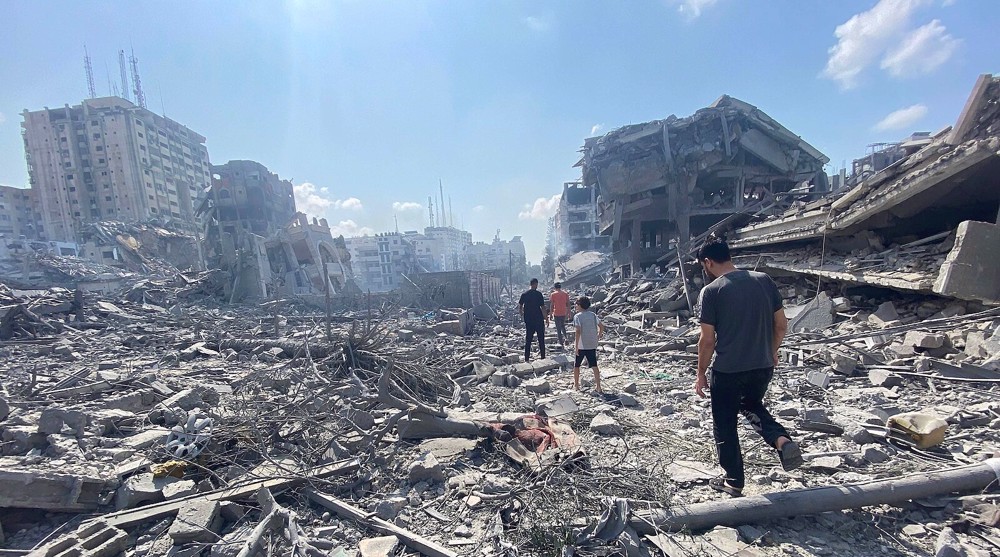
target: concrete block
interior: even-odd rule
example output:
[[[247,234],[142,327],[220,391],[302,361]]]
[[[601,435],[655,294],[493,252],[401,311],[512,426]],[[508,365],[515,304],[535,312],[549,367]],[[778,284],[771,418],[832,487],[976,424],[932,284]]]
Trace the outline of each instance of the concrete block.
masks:
[[[997,256],[997,247],[1000,243],[1000,225],[975,221],[964,221],[957,226],[955,244],[942,265],[938,276],[933,287],[934,293],[970,300],[977,300],[989,303],[1000,303],[1000,260]]]
[[[832,351],[828,352],[827,359],[833,371],[839,374],[847,376],[852,376],[857,368],[858,361],[855,357]]]
[[[789,320],[789,331],[794,332],[799,332],[807,330],[819,330],[824,329],[832,325],[834,320],[834,303],[825,292],[820,292],[818,296],[804,306],[799,309],[794,317]]]
[[[602,413],[595,416],[590,423],[590,430],[601,435],[616,436],[621,436],[624,432],[622,427],[612,416]]]
[[[537,378],[524,382],[523,385],[527,392],[535,394],[547,394],[551,392],[551,385],[548,380],[541,378]]]
[[[826,389],[829,385],[830,381],[830,374],[826,372],[817,370],[811,370],[805,375],[808,382],[822,389]]]
[[[50,407],[43,410],[38,421],[38,433],[47,435],[60,433],[64,424],[63,417],[63,409]]]
[[[902,378],[888,370],[880,369],[870,369],[868,375],[870,381],[873,385],[887,388],[891,388],[895,386],[902,385]]]
[[[415,484],[422,481],[430,483],[437,482],[442,482],[446,479],[445,475],[444,468],[432,452],[428,452],[415,461],[409,466],[408,473],[410,483]]]
[[[217,533],[221,525],[220,502],[203,499],[195,499],[187,502],[179,511],[168,532],[169,536],[173,539],[175,545],[193,542],[202,542],[211,543],[219,540]]]
[[[943,334],[939,333],[933,333],[921,331],[910,331],[905,334],[904,344],[919,349],[934,349],[943,347],[947,341],[947,337]]]
[[[374,511],[376,515],[384,520],[391,521],[396,518],[399,513],[408,503],[408,499],[404,497],[395,496],[393,497],[387,497],[378,502],[375,507]]]
[[[881,304],[874,313],[870,314],[868,319],[870,323],[883,328],[901,319],[892,302],[887,301]]]
[[[510,388],[517,388],[521,383],[521,378],[515,375],[510,375],[506,378],[505,385]]]
[[[144,473],[135,475],[125,480],[116,493],[116,508],[121,510],[135,507],[145,503],[154,503],[163,501],[165,497],[162,491],[166,486],[182,480],[172,476],[161,478],[155,478],[152,473]]]
[[[358,547],[360,552],[361,557],[389,557],[395,554],[396,549],[399,545],[399,539],[395,536],[387,536],[383,537],[371,538],[361,540]]]

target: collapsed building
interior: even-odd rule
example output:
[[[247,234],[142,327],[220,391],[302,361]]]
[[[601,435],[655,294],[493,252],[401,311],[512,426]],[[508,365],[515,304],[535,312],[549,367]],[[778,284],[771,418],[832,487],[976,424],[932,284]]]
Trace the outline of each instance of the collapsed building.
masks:
[[[597,227],[601,235],[609,236],[614,266],[627,276],[647,268],[675,251],[678,239],[683,243],[729,216],[743,212],[749,207],[780,204],[796,197],[820,194],[828,190],[828,179],[822,168],[830,159],[755,106],[729,96],[723,96],[711,105],[686,118],[669,117],[665,119],[622,127],[600,137],[587,139],[583,147],[583,156],[577,164],[582,170],[582,189],[593,188],[596,193]]]
[[[261,164],[251,161],[231,161],[225,165],[214,167],[212,190],[199,209],[199,215],[205,219],[205,258],[210,268],[219,269],[228,274],[224,293],[230,301],[261,299],[285,296],[298,296],[318,300],[330,294],[341,296],[360,293],[352,278],[350,254],[342,237],[334,239],[326,219],[310,219],[295,209],[291,183],[270,172]]]
[[[730,244],[744,259],[769,272],[788,273],[841,282],[890,288],[989,303],[1000,303],[1000,265],[996,256],[1000,251],[1000,155],[1000,79],[991,75],[980,76],[956,124],[931,136],[928,141],[838,195],[797,203],[778,216],[755,215],[752,221],[729,232]]]

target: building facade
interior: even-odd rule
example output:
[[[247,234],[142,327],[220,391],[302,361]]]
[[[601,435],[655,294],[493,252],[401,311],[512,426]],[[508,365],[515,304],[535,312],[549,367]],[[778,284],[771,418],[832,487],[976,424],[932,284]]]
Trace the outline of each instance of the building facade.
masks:
[[[117,97],[86,99],[79,105],[23,112],[22,130],[30,184],[37,196],[45,234],[50,240],[73,241],[83,225],[103,220],[138,221],[156,219],[194,228],[195,222],[194,207],[211,185],[211,169],[204,137],[178,123]]]
[[[292,183],[288,180],[282,180],[260,163],[247,160],[234,160],[222,165],[211,166],[212,178],[212,188],[209,196],[210,202],[216,209],[215,216],[224,230],[239,227],[258,235],[269,236],[288,225],[295,215],[296,210]]]
[[[520,236],[514,236],[510,241],[502,240],[497,235],[492,243],[476,242],[466,247],[464,259],[466,270],[481,271],[502,271],[504,275],[509,274],[516,278],[524,274],[526,267],[526,253],[524,244]]]
[[[45,240],[44,227],[41,222],[41,215],[38,208],[36,192],[30,189],[7,186],[0,186],[0,236],[10,239],[18,239],[23,236],[27,240]]]
[[[584,251],[607,250],[610,244],[610,238],[599,234],[597,195],[597,188],[593,185],[585,185],[581,182],[565,182],[563,186],[563,190],[554,219],[553,242],[554,256],[559,257]]]
[[[406,280],[403,276],[419,272],[419,267],[413,245],[399,232],[388,232],[374,235],[349,238],[345,240],[351,255],[352,267],[356,283],[363,291],[384,292],[395,290]]]
[[[441,271],[464,270],[462,257],[466,247],[472,244],[472,236],[471,232],[455,228],[451,226],[442,226],[440,227],[425,227],[425,235],[438,243],[437,247],[438,251],[436,255],[442,262]]]

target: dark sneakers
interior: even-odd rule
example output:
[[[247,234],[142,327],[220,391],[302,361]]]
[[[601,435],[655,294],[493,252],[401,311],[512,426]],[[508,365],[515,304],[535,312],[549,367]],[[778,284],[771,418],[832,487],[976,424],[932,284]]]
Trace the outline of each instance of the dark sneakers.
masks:
[[[804,462],[800,447],[793,440],[785,443],[779,451],[778,450],[781,465],[784,471],[791,471],[801,466]]]

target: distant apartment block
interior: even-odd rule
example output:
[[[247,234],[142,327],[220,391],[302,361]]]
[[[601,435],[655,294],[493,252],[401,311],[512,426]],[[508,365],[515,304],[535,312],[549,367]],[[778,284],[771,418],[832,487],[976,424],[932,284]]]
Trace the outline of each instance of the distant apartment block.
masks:
[[[10,239],[17,239],[22,236],[30,240],[45,240],[44,229],[39,211],[35,192],[30,189],[26,189],[9,186],[0,186],[0,236]]]
[[[440,226],[436,227],[426,227],[424,235],[437,242],[434,249],[438,250],[434,254],[436,260],[440,262],[440,267],[434,270],[445,271],[466,270],[463,261],[463,255],[468,246],[473,245],[471,232],[455,228],[451,226]]]
[[[176,122],[117,97],[87,99],[77,106],[22,112],[22,132],[31,186],[37,193],[44,232],[49,240],[74,241],[83,224],[104,220],[141,221],[156,218],[162,221],[171,221],[183,227],[195,225],[194,208],[203,192],[208,191],[211,183],[211,169],[204,137]]]
[[[346,238],[346,244],[351,254],[352,268],[357,285],[364,291],[385,292],[397,289],[404,280],[403,275],[407,275],[420,271],[413,245],[399,232],[390,232],[368,236]]]
[[[515,276],[519,275],[526,269],[526,253],[524,244],[520,236],[515,236],[509,241],[501,240],[497,235],[492,243],[476,242],[466,247],[465,254],[465,270],[480,271],[502,271],[511,273]]]

